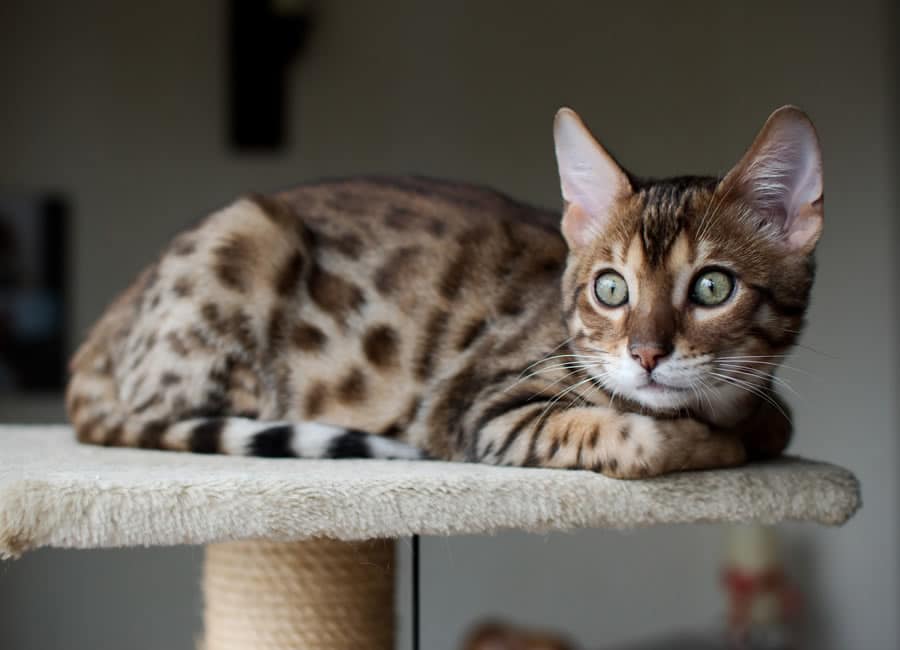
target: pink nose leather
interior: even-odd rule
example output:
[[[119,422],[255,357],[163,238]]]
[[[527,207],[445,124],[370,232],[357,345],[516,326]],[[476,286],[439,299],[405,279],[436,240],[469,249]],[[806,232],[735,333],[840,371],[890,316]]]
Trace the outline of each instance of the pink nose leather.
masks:
[[[630,354],[648,372],[652,371],[658,364],[661,359],[670,353],[668,350],[659,345],[651,344],[637,344],[630,346]]]

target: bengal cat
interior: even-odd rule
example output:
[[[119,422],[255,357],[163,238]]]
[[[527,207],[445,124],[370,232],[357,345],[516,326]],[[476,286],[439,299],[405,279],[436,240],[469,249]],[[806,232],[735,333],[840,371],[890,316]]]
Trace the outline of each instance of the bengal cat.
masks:
[[[564,108],[555,116],[554,137],[564,206],[561,218],[480,187],[418,178],[360,178],[309,184],[270,196],[246,195],[181,235],[106,312],[73,359],[66,406],[81,442],[254,456],[317,458],[429,458],[507,465],[590,469],[618,478],[648,477],[674,471],[731,466],[782,452],[791,434],[787,408],[773,392],[774,373],[802,327],[813,278],[813,252],[823,225],[822,167],[816,132],[805,114],[792,106],[774,112],[744,156],[724,177],[679,177],[652,181],[628,174],[598,143],[573,111]]]

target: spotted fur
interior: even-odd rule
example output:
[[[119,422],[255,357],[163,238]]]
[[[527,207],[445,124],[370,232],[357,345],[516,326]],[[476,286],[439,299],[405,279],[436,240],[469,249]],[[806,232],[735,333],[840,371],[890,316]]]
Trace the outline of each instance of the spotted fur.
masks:
[[[811,249],[788,256],[731,178],[682,177],[654,182],[623,174],[628,191],[618,196],[586,243],[572,244],[571,223],[584,223],[587,200],[567,198],[561,235],[558,214],[527,206],[484,188],[420,178],[363,178],[314,183],[271,196],[243,196],[181,236],[109,308],[73,359],[66,406],[81,442],[266,457],[339,458],[437,458],[507,465],[582,468],[626,478],[742,463],[747,457],[779,454],[791,430],[772,388],[773,362],[745,365],[755,390],[712,403],[702,392],[674,408],[649,404],[621,391],[610,377],[613,354],[626,358],[634,340],[664,343],[681,365],[719,355],[777,359],[790,348],[802,326],[813,275]],[[711,260],[732,269],[742,288],[725,310],[701,318],[683,301],[685,274]],[[633,280],[636,301],[619,313],[598,307],[592,288],[599,269],[614,267]]]

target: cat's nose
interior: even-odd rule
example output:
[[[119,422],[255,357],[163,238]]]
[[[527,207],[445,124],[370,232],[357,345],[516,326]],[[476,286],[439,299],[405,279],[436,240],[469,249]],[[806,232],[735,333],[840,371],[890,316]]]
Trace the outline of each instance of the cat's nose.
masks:
[[[629,350],[632,356],[647,372],[651,372],[658,364],[660,360],[671,352],[671,349],[658,344],[649,344],[637,343],[629,346]]]

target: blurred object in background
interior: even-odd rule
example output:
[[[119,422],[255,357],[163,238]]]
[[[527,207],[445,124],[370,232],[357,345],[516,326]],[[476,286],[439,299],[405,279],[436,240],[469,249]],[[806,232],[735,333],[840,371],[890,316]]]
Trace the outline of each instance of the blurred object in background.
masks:
[[[282,149],[285,143],[287,106],[288,72],[289,66],[302,49],[308,37],[312,21],[312,3],[307,0],[282,0],[266,2],[255,0],[231,0],[229,57],[230,65],[229,90],[230,132],[231,143],[237,150],[274,151]]]
[[[0,197],[0,392],[45,392],[62,390],[65,376],[65,254],[67,207],[63,199],[50,195],[4,196]]]
[[[675,631],[663,637],[627,645],[603,646],[611,650],[797,650],[802,647],[797,634],[800,594],[787,577],[780,555],[776,529],[770,526],[754,525],[737,525],[725,527],[724,564],[722,574],[727,615],[723,624],[715,624],[706,629],[688,629]],[[467,638],[463,650],[576,650],[574,646],[561,637],[527,630],[497,622],[488,622],[476,626]]]
[[[560,637],[548,633],[522,629],[496,622],[488,622],[477,625],[469,635],[463,646],[463,650],[574,650],[574,647]]]
[[[778,542],[774,527],[758,525],[731,526],[727,533],[726,565],[723,570],[723,581],[728,597],[728,636],[731,647],[750,650],[789,650],[799,647],[795,632],[800,602],[799,594],[787,578],[779,556]]]

